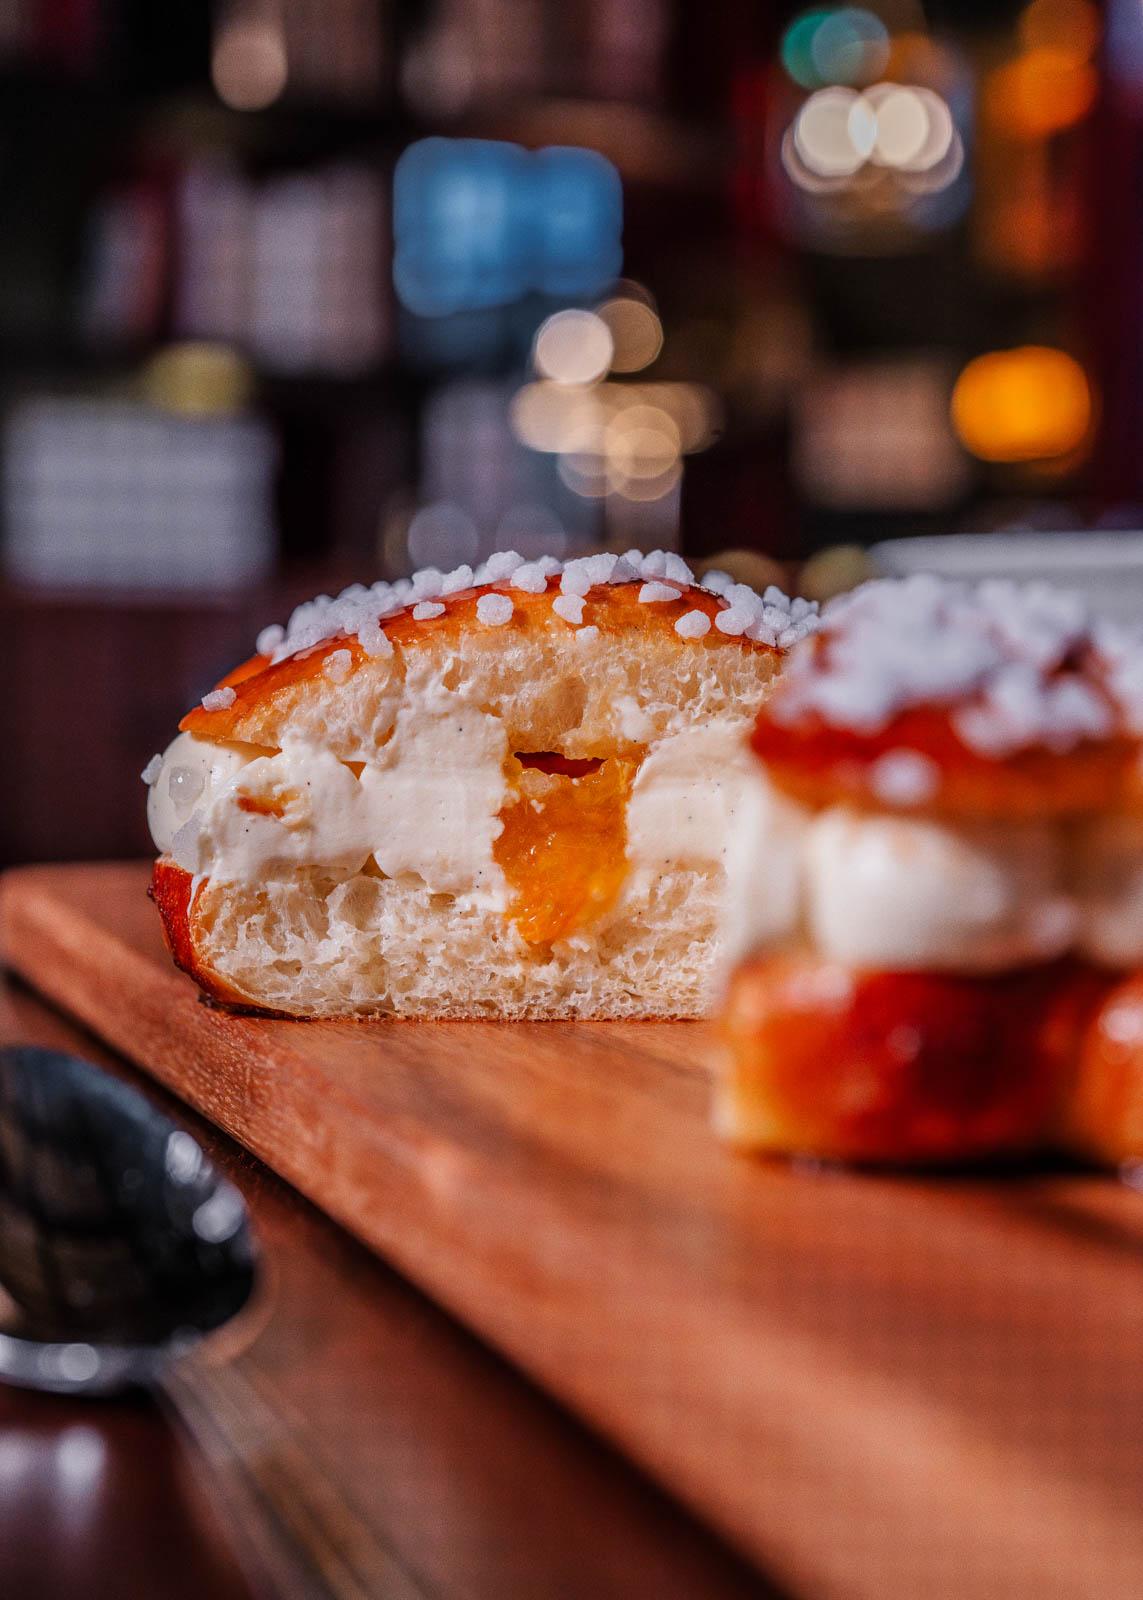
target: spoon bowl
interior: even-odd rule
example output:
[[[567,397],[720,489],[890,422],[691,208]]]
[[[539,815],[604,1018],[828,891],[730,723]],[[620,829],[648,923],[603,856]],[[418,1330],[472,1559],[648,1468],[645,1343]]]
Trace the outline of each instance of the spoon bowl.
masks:
[[[110,1393],[136,1384],[153,1384],[170,1363],[237,1314],[251,1298],[258,1278],[254,1243],[242,1195],[218,1174],[193,1137],[155,1109],[142,1094],[75,1056],[31,1045],[0,1048],[0,1381],[64,1393]]]

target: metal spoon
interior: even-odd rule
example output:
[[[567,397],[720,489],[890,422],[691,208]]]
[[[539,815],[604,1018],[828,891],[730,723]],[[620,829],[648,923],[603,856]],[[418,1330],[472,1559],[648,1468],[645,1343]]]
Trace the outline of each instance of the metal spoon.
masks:
[[[141,1094],[76,1057],[37,1047],[16,1046],[0,1049],[0,1285],[10,1301],[9,1314],[0,1318],[0,1379],[20,1386],[66,1393],[103,1394],[158,1380],[169,1364],[244,1308],[256,1281],[255,1251],[244,1202],[234,1186],[220,1178],[194,1139],[153,1108]]]
[[[220,1333],[251,1302],[259,1278],[255,1246],[243,1198],[214,1168],[192,1136],[154,1108],[142,1095],[84,1060],[46,1048],[0,1047],[0,1382],[77,1395],[105,1395],[139,1384],[156,1389],[185,1423],[206,1459],[207,1477],[249,1563],[248,1574],[257,1592],[296,1597],[361,1596],[340,1508],[330,1500],[319,1473],[227,1355],[241,1342]],[[422,1592],[394,1571],[384,1592],[409,1600]],[[384,1551],[375,1560],[392,1571]]]

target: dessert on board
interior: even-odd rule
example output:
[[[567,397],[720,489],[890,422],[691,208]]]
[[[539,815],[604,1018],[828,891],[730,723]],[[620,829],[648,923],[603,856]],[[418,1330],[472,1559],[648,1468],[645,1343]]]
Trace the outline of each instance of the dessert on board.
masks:
[[[152,886],[173,956],[214,1000],[298,1016],[691,1017],[708,1010],[720,932],[727,843],[742,793],[754,782],[746,735],[786,650],[815,625],[815,607],[770,589],[762,596],[718,573],[699,584],[677,554],[633,551],[561,562],[499,553],[478,569],[424,570],[396,583],[357,587],[300,606],[286,626],[264,630],[255,657],[231,673],[183,720],[178,738],[148,766],[150,824],[159,855]]]

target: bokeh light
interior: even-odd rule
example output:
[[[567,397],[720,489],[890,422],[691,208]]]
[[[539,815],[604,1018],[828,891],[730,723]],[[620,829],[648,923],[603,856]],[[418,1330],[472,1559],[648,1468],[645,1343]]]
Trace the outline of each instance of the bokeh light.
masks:
[[[617,487],[626,489],[635,483],[662,483],[656,495],[671,486],[665,480],[674,474],[682,453],[680,430],[672,416],[661,406],[634,404],[617,410],[606,427],[603,444],[611,481]]]
[[[413,517],[408,526],[406,540],[409,559],[416,568],[434,566],[447,571],[465,562],[473,562],[480,552],[480,537],[473,519],[462,506],[448,501],[439,501],[422,507]]]
[[[890,47],[889,33],[881,19],[871,12],[860,8],[844,7],[826,16],[814,32],[810,45],[812,60],[822,83],[849,84],[856,85],[872,81],[883,73],[888,62]]]
[[[232,109],[247,111],[265,109],[280,97],[287,84],[288,64],[284,32],[280,22],[273,18],[235,18],[220,28],[212,54],[211,77],[219,98]]]
[[[630,373],[643,370],[657,358],[663,346],[663,327],[655,308],[644,299],[623,295],[606,300],[597,309],[597,313],[610,331],[612,342],[611,370],[621,373]]]
[[[1099,45],[1101,33],[1101,20],[1097,7],[1088,0],[1032,0],[1019,19],[1019,37],[1024,50],[1048,49],[1069,57],[1075,62],[1084,63],[1093,57]]]
[[[814,9],[799,16],[787,28],[781,44],[781,59],[790,78],[802,88],[813,89],[826,85],[858,85],[872,81],[884,72],[890,53],[890,37],[885,24],[873,12],[857,7],[843,7],[836,9]]]
[[[1092,110],[1098,91],[1098,72],[1093,64],[1056,49],[1034,48],[991,73],[985,87],[986,109],[991,123],[1014,138],[1037,141],[1075,125]]]
[[[616,166],[592,149],[552,147],[533,152],[508,142],[432,137],[410,144],[398,159],[394,175],[393,210],[395,245],[393,280],[400,301],[413,313],[432,318],[511,304],[532,291],[577,300],[603,293],[622,266],[622,188]]]
[[[1080,448],[1088,438],[1093,416],[1093,399],[1087,376],[1079,362],[1062,350],[1039,346],[1027,346],[983,355],[969,362],[958,378],[952,395],[951,414],[955,429],[964,446],[979,459],[997,463],[1020,463],[1068,456]]]
[[[159,351],[148,363],[142,375],[142,386],[145,397],[153,404],[167,411],[186,416],[224,415],[241,409],[250,397],[254,382],[254,373],[248,362],[235,350],[223,344],[200,341],[187,341],[170,345]]]
[[[823,178],[851,177],[864,163],[872,148],[875,132],[875,122],[870,126],[867,117],[864,124],[859,112],[863,102],[854,89],[837,86],[816,91],[803,105],[795,122],[793,134],[795,149],[809,171]]]
[[[812,89],[821,83],[813,56],[813,41],[819,27],[831,14],[825,9],[806,12],[791,22],[784,35],[781,46],[781,60],[790,78],[802,88]]]
[[[905,86],[885,85],[882,93],[875,102],[870,95],[863,97],[863,104],[870,108],[874,134],[872,146],[873,157],[879,164],[892,167],[910,167],[924,150],[929,138],[929,113],[918,92]]]
[[[538,373],[562,385],[583,385],[595,383],[607,373],[614,351],[613,337],[607,322],[600,316],[588,310],[569,309],[553,314],[541,324],[534,341],[533,362]]]
[[[792,128],[792,148],[787,140],[782,156],[788,173],[799,186],[811,190],[829,188],[858,174],[867,162],[904,173],[936,173],[960,142],[949,105],[941,96],[927,87],[881,82],[861,93],[841,86],[818,91],[805,102]],[[953,167],[936,182],[922,186],[928,192],[951,181],[960,169],[962,150]]]
[[[594,499],[614,490],[632,501],[650,501],[666,495],[679,483],[682,457],[709,447],[721,427],[721,411],[713,392],[701,385],[679,382],[639,383],[602,382],[592,387],[564,385],[548,379],[524,385],[512,399],[509,418],[515,436],[530,449],[560,457],[556,466],[562,481],[577,493]]]

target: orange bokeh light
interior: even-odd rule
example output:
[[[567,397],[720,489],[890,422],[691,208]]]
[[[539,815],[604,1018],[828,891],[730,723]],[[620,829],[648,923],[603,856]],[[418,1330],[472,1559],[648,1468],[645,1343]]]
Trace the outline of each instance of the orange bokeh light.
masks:
[[[1066,456],[1079,449],[1089,436],[1093,415],[1092,393],[1085,370],[1074,358],[1060,350],[1038,345],[984,354],[969,362],[958,378],[952,396],[951,417],[958,436],[970,453],[987,462],[1008,463],[1043,461]]]
[[[1025,50],[1047,49],[1066,55],[1079,64],[1088,61],[1094,56],[1101,38],[1101,20],[1097,7],[1088,0],[1033,0],[1019,19],[1019,35]]]
[[[1094,65],[1058,48],[1036,47],[991,73],[985,83],[985,109],[991,125],[1018,139],[1039,140],[1075,125],[1091,111],[1098,91],[1098,75]]]

